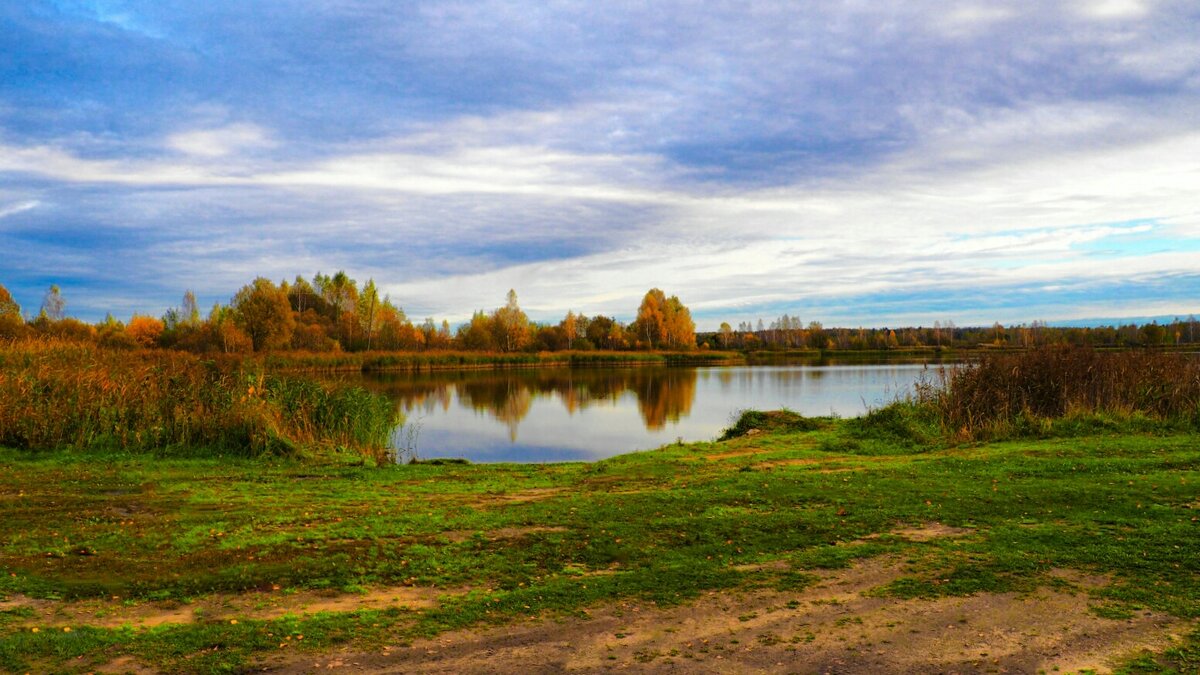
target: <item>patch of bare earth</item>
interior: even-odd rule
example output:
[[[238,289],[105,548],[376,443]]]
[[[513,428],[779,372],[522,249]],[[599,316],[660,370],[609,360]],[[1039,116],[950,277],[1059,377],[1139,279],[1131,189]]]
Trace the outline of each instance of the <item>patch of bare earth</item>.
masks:
[[[826,457],[781,459],[764,461],[754,465],[756,469],[766,469],[799,466],[811,466],[816,473],[837,473],[853,471],[865,471],[870,465],[895,461],[895,458],[883,456],[841,455],[831,455]]]
[[[131,674],[136,675],[147,675],[159,673],[161,671],[147,667],[131,657],[120,657],[109,662],[97,668],[94,672],[98,673],[127,675]]]
[[[955,538],[969,535],[974,533],[974,529],[952,527],[936,522],[928,522],[918,526],[894,530],[890,533],[910,541],[923,542],[939,538]]]
[[[710,594],[683,606],[660,608],[651,604],[621,603],[596,609],[587,619],[541,620],[479,631],[459,631],[404,647],[392,646],[374,653],[343,651],[260,665],[272,672],[314,672],[328,670],[383,673],[585,673],[630,670],[655,673],[937,673],[1027,673],[1045,671],[1109,670],[1115,660],[1143,649],[1163,649],[1188,628],[1183,621],[1147,611],[1129,620],[1109,620],[1089,613],[1087,595],[1044,589],[1032,594],[986,594],[930,600],[875,597],[867,593],[904,575],[903,562],[883,556],[844,570],[825,573],[817,585],[798,592],[755,591]]]
[[[452,542],[461,542],[469,540],[477,534],[482,536],[489,541],[497,541],[507,539],[518,539],[531,534],[568,531],[566,527],[536,526],[529,527],[513,527],[499,528],[487,531],[473,531],[463,530],[447,531],[440,535]]]
[[[23,620],[21,626],[55,628],[87,626],[109,628],[128,626],[140,628],[214,620],[269,619],[291,614],[297,615],[400,607],[410,609],[423,609],[436,606],[439,596],[449,592],[444,589],[398,586],[373,588],[363,593],[345,593],[309,591],[295,592],[272,591],[207,596],[192,603],[166,602],[143,602],[127,604],[117,598],[106,600],[90,600],[66,602],[25,598],[17,595],[4,604],[10,607],[30,607],[36,613],[34,617]]]
[[[701,455],[703,458],[709,461],[717,461],[753,455],[763,452],[761,449],[751,447],[742,449],[710,454]]]
[[[563,493],[566,488],[556,487],[554,488],[535,488],[519,491],[499,493],[486,493],[475,496],[471,501],[478,506],[485,506],[528,503],[552,498]]]

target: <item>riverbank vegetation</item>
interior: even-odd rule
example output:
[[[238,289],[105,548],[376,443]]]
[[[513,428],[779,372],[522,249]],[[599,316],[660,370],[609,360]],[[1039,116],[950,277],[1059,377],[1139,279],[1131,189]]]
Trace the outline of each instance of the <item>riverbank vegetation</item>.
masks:
[[[395,408],[388,399],[355,387],[341,387],[269,373],[253,360],[223,358],[204,360],[191,354],[167,350],[110,351],[88,343],[32,339],[0,345],[0,445],[33,450],[121,451],[156,454],[289,455],[340,450],[377,461],[386,458],[389,435],[397,422]]]
[[[410,374],[442,369],[481,369],[622,365],[654,366],[722,364],[731,356],[722,352],[599,352],[550,354],[443,352],[405,353],[282,353],[202,357],[174,350],[114,350],[66,340],[25,340],[0,344],[0,444],[31,449],[123,450],[149,453],[290,454],[344,450],[375,462],[387,460],[389,438],[400,417],[393,399],[401,397],[409,404],[440,394],[441,389]],[[1192,429],[1200,428],[1200,361],[1186,354],[1145,350],[1109,352],[1067,347],[1048,347],[1022,352],[986,354],[971,363],[934,369],[908,399],[869,413],[865,419],[890,432],[889,442],[905,444],[950,443],[1058,434],[1069,428],[1129,427]],[[489,386],[487,381],[465,384],[458,395],[492,416],[515,425],[530,408],[527,390],[557,395],[572,409],[633,389],[646,426],[656,429],[690,411],[696,371],[685,369],[653,386],[595,374],[584,376],[553,368],[530,373],[523,388]],[[315,382],[313,375],[395,370],[407,380],[370,383],[376,395],[332,378]]]
[[[979,440],[1046,433],[1057,427],[1073,425],[1138,425],[1153,428],[1169,427],[1191,429],[1200,428],[1200,359],[1188,354],[1147,351],[1104,352],[1083,348],[1053,347],[1012,354],[989,355],[968,367],[944,370],[940,378],[921,387],[911,405],[897,405],[895,409],[913,408],[925,419],[937,419],[942,437],[957,440]]]

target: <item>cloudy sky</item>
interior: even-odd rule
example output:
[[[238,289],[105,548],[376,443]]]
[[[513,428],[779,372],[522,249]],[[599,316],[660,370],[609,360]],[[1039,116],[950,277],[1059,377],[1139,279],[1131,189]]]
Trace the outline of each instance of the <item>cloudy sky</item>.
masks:
[[[633,3],[346,0],[246,2],[199,0],[25,0],[0,4],[0,281],[33,313],[49,283],[61,285],[71,314],[87,319],[161,312],[193,288],[203,304],[224,301],[257,274],[278,279],[344,269],[360,281],[372,276],[412,316],[456,319],[500,304],[511,286],[534,319],[558,319],[567,309],[630,318],[646,288],[658,286],[690,305],[700,327],[786,313],[832,325],[961,324],[1200,313],[1200,5],[1193,0],[738,2]]]

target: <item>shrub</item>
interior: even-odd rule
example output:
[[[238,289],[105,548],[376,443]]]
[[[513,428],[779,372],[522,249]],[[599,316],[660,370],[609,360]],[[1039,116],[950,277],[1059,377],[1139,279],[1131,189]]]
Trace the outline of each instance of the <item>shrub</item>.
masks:
[[[722,441],[744,436],[759,432],[778,432],[783,433],[792,432],[811,431],[820,428],[817,420],[810,418],[806,418],[792,411],[786,410],[768,411],[746,410],[741,413],[735,423],[724,431],[718,440]]]

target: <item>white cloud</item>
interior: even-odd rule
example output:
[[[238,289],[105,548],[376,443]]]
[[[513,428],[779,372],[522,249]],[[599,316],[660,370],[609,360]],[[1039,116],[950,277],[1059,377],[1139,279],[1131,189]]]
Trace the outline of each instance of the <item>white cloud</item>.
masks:
[[[932,16],[931,25],[949,36],[961,38],[971,37],[983,31],[991,29],[998,23],[1012,19],[1018,15],[1013,8],[1004,6],[997,2],[982,4],[961,4]]]
[[[28,200],[5,206],[0,206],[0,218],[2,218],[30,210],[39,206],[40,202],[36,200]]]
[[[214,158],[223,157],[241,150],[270,147],[275,145],[263,128],[250,124],[232,124],[220,128],[202,129],[179,132],[171,135],[166,140],[169,147],[188,155],[206,158]]]
[[[1148,13],[1150,4],[1149,0],[1076,0],[1076,10],[1085,17],[1104,20],[1141,18]]]
[[[517,243],[553,242],[575,226],[571,209],[582,202],[651,210],[647,225],[606,242],[601,252],[398,284],[387,269],[362,265],[351,274],[374,277],[412,314],[465,319],[473,308],[498,306],[507,287],[517,288],[524,306],[541,318],[558,318],[569,309],[630,317],[642,294],[653,285],[677,294],[697,311],[734,314],[759,305],[793,306],[804,316],[804,306],[899,290],[937,294],[939,289],[1058,285],[1066,278],[1086,284],[1119,283],[1167,273],[1200,275],[1200,255],[1167,253],[1107,259],[1100,266],[1076,247],[1084,243],[1148,232],[1152,226],[1114,227],[1103,223],[1158,219],[1162,236],[1196,236],[1200,132],[1174,122],[1131,132],[1125,107],[1059,104],[990,113],[912,114],[928,123],[914,147],[854,176],[762,189],[685,182],[668,158],[649,154],[602,154],[488,139],[519,140],[537,121],[567,127],[572,114],[593,114],[571,109],[523,117],[453,122],[408,136],[346,147],[323,159],[288,164],[229,143],[227,153],[144,160],[90,160],[51,146],[0,148],[0,171],[38,174],[62,181],[121,185],[128,188],[235,189],[256,202],[287,202],[299,195],[339,206],[295,224],[256,225],[217,243],[159,248],[153,256],[165,275],[175,265],[233,289],[257,273],[275,278],[336,267],[321,247],[412,238],[437,239],[448,248],[485,246],[500,233]],[[475,226],[461,228],[459,208],[488,212]],[[303,233],[314,249],[287,247],[291,232]],[[1029,320],[1030,316],[979,316],[979,320]],[[890,324],[898,316],[874,317]]]

